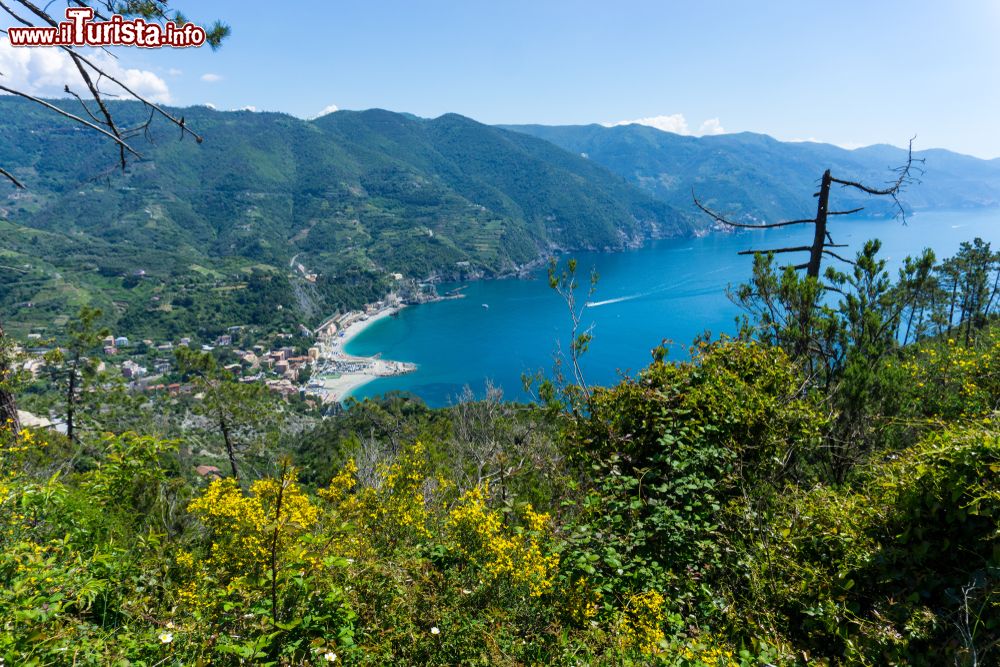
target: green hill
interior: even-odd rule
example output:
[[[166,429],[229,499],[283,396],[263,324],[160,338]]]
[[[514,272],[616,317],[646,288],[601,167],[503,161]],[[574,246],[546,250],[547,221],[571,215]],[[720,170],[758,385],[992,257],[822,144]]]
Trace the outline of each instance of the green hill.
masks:
[[[420,279],[509,274],[557,249],[620,249],[653,237],[691,233],[701,221],[671,208],[599,166],[538,139],[481,124],[451,113],[431,121],[381,110],[338,112],[309,122],[277,113],[220,112],[201,107],[176,111],[206,139],[201,146],[163,127],[153,131],[152,143],[134,142],[144,156],[123,174],[114,169],[114,150],[103,140],[23,100],[0,99],[0,162],[29,186],[27,193],[0,185],[0,213],[4,234],[0,305],[13,322],[43,327],[75,303],[92,301],[125,319],[129,330],[181,333],[245,323],[315,321],[338,308],[354,307],[385,294],[389,273]],[[119,104],[115,110],[124,125],[141,122],[138,105]],[[274,293],[282,295],[289,310],[275,311]]]

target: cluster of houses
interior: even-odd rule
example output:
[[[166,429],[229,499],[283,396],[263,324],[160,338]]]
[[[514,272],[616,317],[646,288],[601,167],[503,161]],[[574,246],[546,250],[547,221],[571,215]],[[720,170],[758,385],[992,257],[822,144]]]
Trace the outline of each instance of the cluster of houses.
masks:
[[[153,393],[165,392],[173,396],[192,391],[189,385],[168,381],[176,366],[172,351],[177,347],[193,347],[192,339],[185,337],[176,342],[155,343],[151,340],[143,340],[141,345],[132,342],[125,336],[109,336],[100,341],[104,357],[98,361],[96,371],[103,372],[115,365],[132,390]],[[304,355],[291,346],[281,345],[281,341],[292,338],[292,333],[277,334],[277,343],[270,347],[258,344],[247,350],[231,348],[231,356],[236,359],[223,367],[241,382],[262,382],[272,391],[285,397],[304,394],[305,390],[303,371],[316,365],[321,355],[320,347],[310,347]],[[43,351],[26,357],[20,367],[36,379],[40,376],[46,364]],[[240,327],[234,327],[229,333],[219,336],[212,343],[199,346],[202,351],[209,352],[221,347],[232,348],[233,335]],[[40,335],[32,334],[29,339],[40,340]]]
[[[256,345],[252,351],[242,352],[241,360],[251,369],[265,368],[280,376],[293,380],[298,377],[301,370],[306,366],[318,360],[320,355],[319,347],[312,347],[308,349],[307,355],[301,355],[295,356],[295,349],[288,347],[284,347],[266,352],[263,346]],[[236,351],[237,356],[241,356],[241,351]]]
[[[431,289],[420,289],[405,299],[396,293],[389,294],[385,299],[368,305],[362,310],[337,314],[326,321],[314,332],[300,325],[302,335],[316,342],[304,352],[286,343],[295,336],[291,333],[277,333],[270,345],[256,344],[248,349],[234,347],[245,337],[240,335],[244,327],[236,325],[209,342],[195,342],[189,337],[158,343],[152,340],[132,341],[126,336],[107,335],[100,343],[104,356],[98,360],[98,373],[110,367],[116,367],[133,391],[178,395],[191,392],[192,386],[178,382],[173,351],[178,347],[197,348],[206,353],[225,348],[222,358],[229,362],[223,367],[240,382],[262,382],[270,391],[284,396],[323,397],[327,395],[324,379],[331,374],[347,375],[354,374],[394,375],[412,371],[412,365],[373,358],[353,357],[344,353],[342,349],[347,331],[351,326],[409,302],[417,303],[438,298]],[[39,353],[26,360],[23,368],[37,378],[46,363]],[[41,335],[32,333],[27,338],[41,342]],[[392,274],[398,282],[404,278],[399,274]]]
[[[124,336],[115,337],[110,335],[103,340],[103,350],[105,355],[110,356],[118,354],[119,348],[125,348],[129,347],[129,339]]]
[[[320,356],[320,347],[311,347],[305,355],[298,354],[295,348],[288,346],[269,348],[258,343],[248,350],[232,349],[232,354],[238,361],[225,365],[224,369],[243,382],[263,381],[269,389],[284,396],[301,394],[300,379],[303,370],[317,362]],[[126,358],[118,366],[123,378],[129,381],[132,389],[148,392],[165,392],[172,395],[190,392],[190,386],[174,383],[166,383],[159,381],[174,369],[173,355],[167,355],[163,358],[155,359],[146,367],[133,358]],[[130,347],[129,339],[124,336],[108,336],[102,341],[103,351],[107,357],[125,355],[137,350],[137,346]],[[151,340],[141,341],[146,352],[158,352],[169,353],[177,347],[192,347],[192,339],[185,337],[175,343],[171,342],[156,344]],[[237,333],[240,327],[233,327],[229,333],[218,336],[213,342],[200,345],[201,351],[210,352],[218,348],[230,348],[233,344],[233,334]],[[292,334],[278,334],[278,340],[291,338]]]

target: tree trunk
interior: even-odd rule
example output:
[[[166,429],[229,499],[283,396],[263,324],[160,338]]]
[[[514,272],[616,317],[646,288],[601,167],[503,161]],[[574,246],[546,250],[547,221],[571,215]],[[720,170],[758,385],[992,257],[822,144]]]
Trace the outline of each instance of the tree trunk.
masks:
[[[993,288],[986,306],[985,313],[986,318],[988,318],[993,305],[994,300],[1000,290],[1000,255],[998,255],[998,265],[996,277]]]
[[[830,169],[824,172],[818,197],[817,215],[815,219],[814,238],[810,251],[810,258],[807,267],[807,275],[818,279],[819,277],[822,256],[826,241],[829,197],[832,179]]]
[[[950,306],[948,320],[948,330],[949,334],[954,325],[953,322],[957,291],[958,287],[958,279],[957,270],[956,273],[953,277],[953,281],[951,295]]]
[[[810,249],[810,257],[807,266],[807,276],[818,280],[819,276],[823,251],[826,242],[829,195],[832,181],[831,173],[829,169],[824,172],[822,177],[814,228],[814,239]],[[795,344],[795,357],[804,358],[808,351],[809,331],[811,324],[813,303],[804,303],[801,310],[798,314],[800,334]]]
[[[76,391],[77,370],[76,365],[76,360],[70,369],[69,374],[67,397],[67,409],[66,414],[67,438],[71,444],[74,440],[74,426]]]
[[[960,311],[960,318],[958,324],[958,336],[962,337],[962,325],[970,318],[969,311],[970,301],[969,286],[964,284],[963,289],[963,299]],[[967,335],[965,344],[968,345]]]
[[[908,316],[906,327],[902,344],[905,346],[909,338],[913,322],[915,318],[917,309],[915,305],[910,308],[909,318]]]
[[[238,470],[236,460],[235,447],[230,434],[229,426],[220,408],[219,415],[219,424],[221,432],[223,436],[228,458],[231,466],[232,474],[234,479],[239,480]]]
[[[9,359],[1,346],[0,349],[0,431],[9,426],[15,434],[20,430],[20,424],[14,396],[4,384],[10,381],[14,370],[10,367]],[[5,333],[0,322],[0,346],[5,342]]]

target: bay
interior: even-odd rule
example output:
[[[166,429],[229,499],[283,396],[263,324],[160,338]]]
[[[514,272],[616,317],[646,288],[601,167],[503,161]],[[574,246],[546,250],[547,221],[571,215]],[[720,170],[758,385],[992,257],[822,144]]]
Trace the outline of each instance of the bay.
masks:
[[[592,326],[594,339],[582,365],[589,384],[613,384],[622,373],[633,374],[649,363],[651,350],[666,340],[671,358],[684,358],[693,339],[707,330],[716,335],[734,332],[739,309],[727,298],[726,289],[749,278],[753,258],[736,255],[741,250],[774,248],[811,243],[811,226],[736,233],[712,233],[704,237],[660,240],[636,250],[613,253],[575,253],[583,286],[578,299],[591,302],[584,310],[584,327]],[[442,292],[461,286],[467,297],[405,308],[396,316],[376,322],[348,344],[347,352],[416,363],[419,370],[408,375],[378,379],[357,389],[352,396],[359,399],[398,390],[415,394],[434,407],[454,403],[465,385],[481,395],[488,381],[502,388],[507,398],[524,399],[521,376],[541,371],[551,374],[554,354],[569,348],[570,320],[565,303],[549,288],[543,268],[527,279],[487,280],[439,286]],[[1000,250],[1000,211],[991,208],[965,211],[922,212],[909,216],[905,225],[899,220],[854,218],[833,220],[830,230],[836,242],[851,246],[841,250],[851,255],[868,239],[879,238],[893,276],[904,258],[932,247],[939,260],[955,253],[961,243],[979,236]],[[589,300],[586,296],[587,275],[593,267],[601,275],[596,292]]]

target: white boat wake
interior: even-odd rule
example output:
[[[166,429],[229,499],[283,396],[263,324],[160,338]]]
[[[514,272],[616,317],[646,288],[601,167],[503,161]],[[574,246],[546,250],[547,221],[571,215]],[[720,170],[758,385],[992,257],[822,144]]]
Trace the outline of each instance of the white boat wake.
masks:
[[[588,308],[592,308],[630,301],[666,292],[671,293],[671,298],[680,298],[709,293],[720,288],[713,283],[707,286],[699,285],[694,289],[680,290],[679,288],[684,287],[695,281],[703,282],[704,276],[730,270],[733,266],[727,265],[716,269],[700,273],[696,275],[690,275],[677,280],[662,284],[651,290],[640,293],[603,300],[588,302],[584,305]]]
[[[638,294],[621,297],[599,301],[585,303],[586,307],[591,308],[607,305],[628,301],[640,298],[647,295],[647,293],[641,293],[643,294]]]

